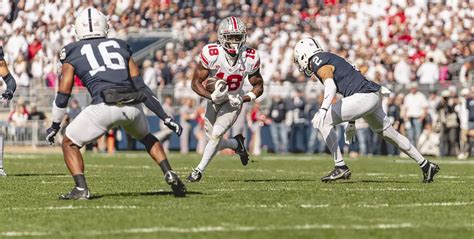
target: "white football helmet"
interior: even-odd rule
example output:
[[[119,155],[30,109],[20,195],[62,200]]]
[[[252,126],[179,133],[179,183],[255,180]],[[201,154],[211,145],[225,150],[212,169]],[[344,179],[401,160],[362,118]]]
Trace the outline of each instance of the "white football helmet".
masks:
[[[323,50],[321,46],[315,39],[309,38],[305,38],[297,42],[294,48],[294,61],[298,66],[298,68],[300,72],[304,72],[306,76],[311,77],[312,73],[308,68],[309,61],[312,56],[319,52],[322,52]]]
[[[232,55],[237,55],[240,51],[241,47],[245,44],[246,40],[246,26],[239,18],[231,16],[223,19],[219,25],[218,30],[218,41],[227,52]]]
[[[107,37],[107,35],[109,28],[107,18],[104,14],[95,8],[90,7],[81,11],[77,16],[75,22],[75,28],[76,36],[78,40],[93,38]]]

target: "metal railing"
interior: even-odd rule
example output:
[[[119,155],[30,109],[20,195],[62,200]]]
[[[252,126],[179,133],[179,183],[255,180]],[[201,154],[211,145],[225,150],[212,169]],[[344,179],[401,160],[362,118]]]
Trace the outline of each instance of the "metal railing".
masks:
[[[5,144],[10,145],[23,145],[38,146],[47,145],[47,142],[45,141],[46,135],[46,131],[47,127],[46,126],[47,122],[35,120],[32,120],[20,125],[11,124],[3,123],[0,126],[0,134],[3,135]]]

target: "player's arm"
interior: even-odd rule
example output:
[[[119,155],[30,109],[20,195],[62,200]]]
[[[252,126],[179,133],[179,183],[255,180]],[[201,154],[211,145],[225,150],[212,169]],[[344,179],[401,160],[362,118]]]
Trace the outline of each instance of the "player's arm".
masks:
[[[144,103],[146,107],[156,114],[160,119],[164,121],[165,125],[176,133],[179,137],[182,132],[182,127],[178,123],[174,122],[172,117],[167,114],[164,110],[161,104],[158,100],[155,95],[149,87],[145,84],[143,79],[140,74],[140,70],[132,58],[129,58],[129,74],[132,80],[132,83],[137,90],[143,93],[147,97]]]
[[[65,116],[68,103],[74,84],[74,68],[70,63],[65,63],[62,65],[61,76],[59,82],[58,92],[57,92],[52,108],[52,123],[51,127],[47,129],[47,134],[46,139],[50,144],[54,144],[54,138],[59,131],[61,123]]]
[[[257,98],[260,97],[263,93],[264,88],[264,84],[263,79],[260,73],[259,68],[256,72],[251,75],[249,75],[249,81],[252,86],[253,86],[252,90],[242,97],[243,101],[244,102],[248,102],[253,101]]]
[[[198,63],[198,65],[195,70],[193,76],[193,78],[191,84],[192,90],[198,94],[198,95],[207,99],[212,100],[211,93],[207,91],[203,85],[203,83],[207,78],[209,75],[209,70],[205,68],[202,64],[203,63]]]
[[[7,66],[6,61],[4,60],[4,56],[3,49],[0,45],[0,75],[3,79],[4,80],[7,87],[6,91],[2,94],[2,98],[9,100],[13,98],[13,95],[16,90],[16,82],[14,78],[10,73]]]
[[[316,73],[316,74],[323,84],[324,86],[324,98],[320,108],[327,111],[331,104],[336,94],[337,90],[333,77],[334,77],[334,73],[335,67],[331,65],[325,65],[321,67],[320,67]]]

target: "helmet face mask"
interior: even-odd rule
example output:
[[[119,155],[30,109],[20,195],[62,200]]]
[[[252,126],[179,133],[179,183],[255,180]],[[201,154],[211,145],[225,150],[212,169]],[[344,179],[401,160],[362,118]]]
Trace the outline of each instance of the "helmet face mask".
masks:
[[[225,50],[226,52],[232,56],[235,56],[239,54],[240,50],[245,43],[246,39],[246,29],[245,25],[239,18],[233,17],[228,17],[224,19],[219,25],[218,34],[218,40],[221,45]]]

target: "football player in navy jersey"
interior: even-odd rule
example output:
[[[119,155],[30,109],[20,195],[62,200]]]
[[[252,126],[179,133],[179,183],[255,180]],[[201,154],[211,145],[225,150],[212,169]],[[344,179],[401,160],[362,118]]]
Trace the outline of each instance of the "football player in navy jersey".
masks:
[[[78,41],[65,46],[60,53],[60,59],[62,63],[62,73],[57,94],[52,108],[52,125],[47,131],[47,141],[53,144],[55,136],[60,129],[60,124],[65,114],[67,105],[74,83],[74,75],[78,76],[93,98],[91,104],[82,111],[66,129],[62,146],[65,162],[76,184],[72,191],[59,197],[62,199],[89,199],[90,195],[84,175],[84,162],[79,149],[88,143],[94,141],[112,127],[121,126],[131,135],[145,145],[146,149],[155,162],[159,165],[165,176],[165,180],[171,187],[175,196],[185,196],[186,188],[177,175],[171,168],[161,144],[149,131],[148,124],[142,108],[142,103],[164,121],[166,126],[180,135],[182,131],[181,126],[165,113],[161,105],[150,88],[146,86],[132,57],[132,53],[127,43],[119,39],[107,38],[108,24],[106,17],[101,12],[94,8],[85,8],[78,16],[75,21],[75,28]]]
[[[339,146],[334,126],[343,122],[349,122],[345,134],[346,142],[350,142],[355,134],[355,126],[354,121],[359,118],[363,118],[374,132],[379,133],[384,139],[393,144],[419,164],[423,173],[423,182],[432,182],[435,175],[440,169],[437,165],[425,159],[406,137],[398,133],[392,126],[390,121],[382,108],[381,102],[382,98],[389,90],[365,78],[354,65],[350,64],[346,59],[332,53],[324,51],[316,40],[310,38],[306,38],[299,41],[294,48],[294,60],[300,71],[314,80],[320,80],[324,86],[324,99],[318,111],[312,121],[313,126],[320,131],[332,154],[336,166],[328,175],[321,178],[322,182],[327,182],[350,178],[351,172],[344,161]],[[331,106],[336,93],[342,94],[343,98]]]
[[[14,78],[10,73],[8,69],[7,64],[4,58],[3,46],[0,46],[0,76],[6,84],[6,88],[5,92],[2,93],[0,98],[6,100],[10,100],[14,97],[13,96],[16,89],[16,82]],[[0,156],[0,177],[3,176],[7,176],[3,168],[3,156],[4,155]],[[0,150],[3,150],[3,137],[0,142]],[[1,135],[0,138],[2,137]]]

